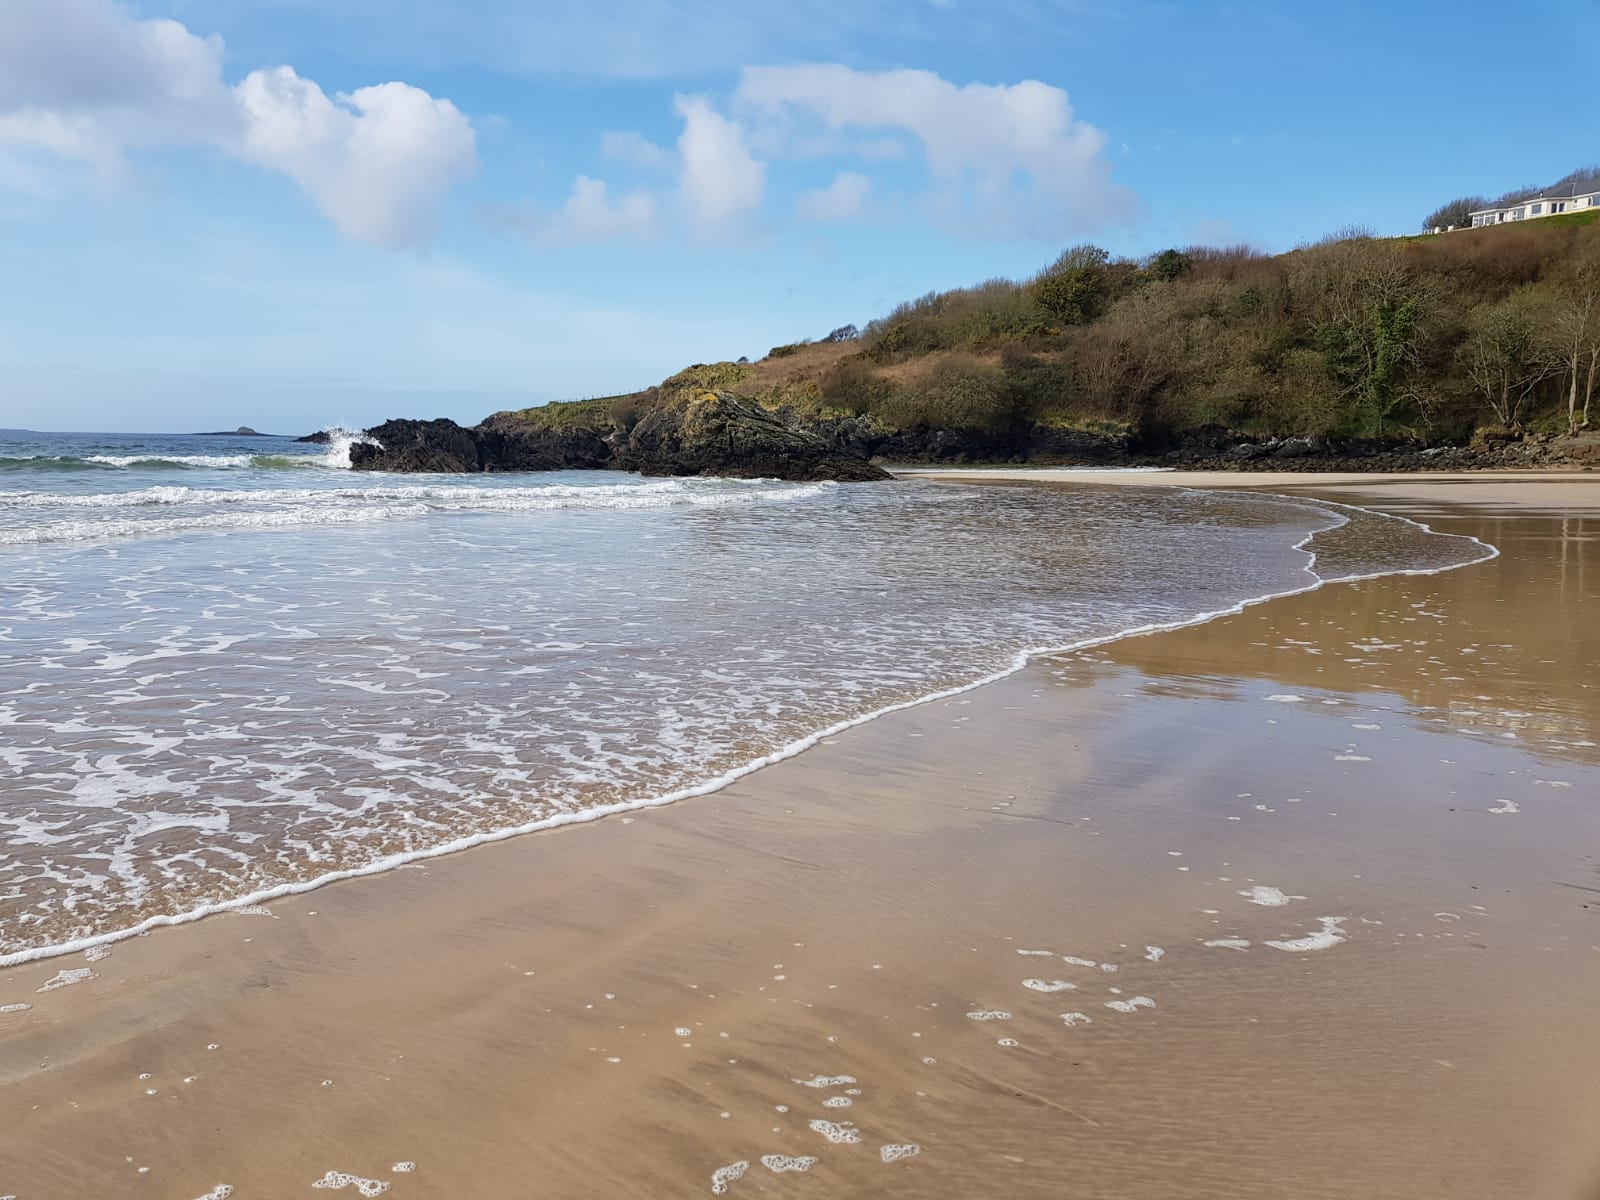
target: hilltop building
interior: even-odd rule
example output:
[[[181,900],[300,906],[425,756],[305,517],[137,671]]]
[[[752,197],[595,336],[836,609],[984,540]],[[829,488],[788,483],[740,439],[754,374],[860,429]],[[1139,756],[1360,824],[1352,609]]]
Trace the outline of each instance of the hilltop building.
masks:
[[[1587,210],[1600,210],[1600,191],[1566,195],[1540,195],[1519,200],[1513,203],[1475,211],[1470,214],[1470,223],[1473,228]]]

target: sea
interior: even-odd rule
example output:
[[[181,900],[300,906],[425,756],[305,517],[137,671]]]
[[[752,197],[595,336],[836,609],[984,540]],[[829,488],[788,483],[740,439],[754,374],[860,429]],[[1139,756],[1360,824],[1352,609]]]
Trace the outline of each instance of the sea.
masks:
[[[65,952],[504,837],[703,794],[874,716],[974,687],[1020,669],[1030,656],[1203,621],[1253,603],[1338,580],[1451,569],[1493,554],[1486,545],[1398,518],[1306,499],[1168,488],[969,486],[909,478],[874,485],[648,477],[606,472],[415,476],[350,471],[351,434],[335,431],[326,446],[269,437],[0,432],[0,966]]]

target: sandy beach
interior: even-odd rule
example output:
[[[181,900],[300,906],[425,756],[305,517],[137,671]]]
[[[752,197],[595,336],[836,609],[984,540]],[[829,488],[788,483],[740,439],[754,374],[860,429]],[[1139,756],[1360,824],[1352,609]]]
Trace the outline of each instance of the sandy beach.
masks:
[[[511,1198],[737,1196],[1195,1198],[1405,1197],[1409,1200],[1593,1200],[1600,1195],[1600,838],[1600,623],[1600,475],[1274,476],[981,470],[930,475],[927,486],[1090,482],[1129,486],[1247,487],[1368,505],[1493,543],[1500,557],[1459,571],[1331,585],[1198,626],[1043,659],[999,683],[874,720],[704,798],[505,842],[115,944],[101,958],[77,954],[0,971],[0,1198],[280,1199],[316,1195]]]

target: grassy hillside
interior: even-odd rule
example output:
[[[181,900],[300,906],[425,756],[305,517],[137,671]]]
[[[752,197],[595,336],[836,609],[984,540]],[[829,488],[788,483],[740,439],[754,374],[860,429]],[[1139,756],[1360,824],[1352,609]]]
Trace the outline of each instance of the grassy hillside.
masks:
[[[1140,261],[1113,258],[1094,246],[1074,246],[1029,280],[997,279],[908,301],[846,340],[786,345],[759,362],[698,365],[639,395],[526,410],[526,418],[545,426],[605,417],[625,427],[662,398],[696,388],[724,388],[810,416],[867,415],[885,429],[962,429],[999,437],[1043,426],[1105,431],[1169,432],[1213,426],[1272,436],[1410,437],[1457,442],[1486,427],[1561,431],[1584,421],[1600,380],[1600,214],[1582,213],[1493,228],[1395,240],[1352,234],[1270,257],[1242,247],[1172,249]]]

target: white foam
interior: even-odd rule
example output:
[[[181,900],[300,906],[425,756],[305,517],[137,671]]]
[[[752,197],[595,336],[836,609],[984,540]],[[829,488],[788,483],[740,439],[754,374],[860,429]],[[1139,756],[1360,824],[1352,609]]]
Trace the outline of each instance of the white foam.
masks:
[[[1075,965],[1090,968],[1095,968],[1099,964],[1095,961],[1069,955],[1063,955],[1062,960],[1069,965]]]
[[[195,1200],[226,1200],[233,1195],[234,1189],[230,1184],[218,1184],[211,1190]],[[13,1198],[0,1198],[0,1200],[16,1200]]]
[[[1318,576],[1317,553],[1308,548],[1316,535],[1340,527],[1332,524],[1306,534],[1294,546],[1309,557],[1304,569],[1313,581],[1302,586],[1247,598],[1216,609],[1169,621],[1154,622],[1060,644],[1042,645],[1014,653],[1008,664],[981,678],[845,719],[708,780],[661,795],[559,813],[512,826],[464,836],[437,845],[388,855],[358,867],[330,871],[316,877],[277,885],[223,901],[200,904],[182,912],[155,914],[126,927],[0,953],[0,968],[86,949],[89,945],[113,942],[166,926],[183,924],[214,913],[310,891],[343,879],[378,874],[427,859],[545,829],[599,819],[614,814],[648,808],[714,792],[759,769],[794,756],[825,739],[888,714],[969,692],[1023,670],[1035,657],[1079,651],[1136,636],[1205,624],[1281,597],[1311,592],[1332,582],[1349,582],[1392,575],[1420,576],[1439,574],[1499,556],[1496,548],[1479,539],[1460,535],[1435,535],[1477,545],[1484,553],[1479,557],[1435,567],[1385,569],[1362,574]],[[1338,517],[1337,509],[1373,515],[1367,510],[1320,500],[1314,502],[1295,497],[1278,497],[1304,507],[1322,509]],[[1397,521],[1432,535],[1427,524],[1404,517],[1384,514],[1383,519]]]
[[[1515,802],[1508,799],[1499,799],[1498,806],[1487,810],[1489,813],[1497,815],[1510,814],[1515,814],[1520,812],[1520,806]]]
[[[853,1102],[851,1098],[847,1096],[836,1096],[827,1098],[823,1102],[824,1107],[832,1109],[847,1108],[852,1106]]]
[[[810,1080],[793,1079],[792,1081],[803,1086],[811,1088],[828,1088],[857,1083],[856,1078],[848,1075],[826,1076],[818,1074]]]
[[[1017,949],[1016,954],[1024,956],[1050,956],[1054,953],[1048,950],[1030,949]]]
[[[880,1157],[882,1162],[890,1163],[920,1154],[920,1144],[908,1143],[910,1144],[886,1144],[880,1148]]]
[[[1140,1008],[1154,1008],[1155,1002],[1147,996],[1138,995],[1126,1000],[1107,1001],[1104,1006],[1120,1013],[1131,1013]]]
[[[88,968],[74,968],[64,969],[36,990],[39,993],[46,993],[99,977],[94,971]]]
[[[388,1190],[391,1185],[386,1181],[368,1179],[342,1172],[329,1171],[320,1179],[310,1184],[313,1189],[323,1189],[340,1190],[353,1186],[362,1197],[375,1197]]]
[[[400,1161],[391,1165],[390,1170],[393,1173],[411,1173],[416,1171],[416,1163],[413,1161]]]
[[[1273,886],[1256,885],[1246,890],[1241,890],[1237,894],[1248,899],[1253,904],[1270,907],[1283,906],[1293,901],[1307,899],[1302,895],[1290,895]]]
[[[1349,918],[1343,917],[1322,917],[1318,919],[1323,928],[1318,932],[1295,939],[1285,940],[1268,940],[1264,944],[1277,950],[1295,953],[1324,950],[1348,940],[1339,927]]]
[[[1073,983],[1059,980],[1026,979],[1021,982],[1024,987],[1037,991],[1046,993],[1076,989],[1077,985]]]
[[[1225,948],[1240,951],[1247,950],[1251,944],[1248,940],[1240,938],[1222,938],[1205,941],[1202,945],[1212,948]]]
[[[1018,1046],[1019,1042],[1015,1038],[1005,1037],[997,1040],[997,1045],[1009,1048]]]
[[[32,1005],[25,1003],[12,1003],[14,1004],[0,1005],[0,1014],[7,1014],[32,1010]]]
[[[976,1021],[1010,1020],[1014,1014],[1001,1010],[979,1010],[966,1013],[967,1018]]]
[[[818,1162],[817,1158],[810,1156],[764,1155],[759,1160],[768,1170],[780,1174],[788,1172],[807,1172]]]
[[[731,1185],[743,1177],[750,1165],[748,1161],[743,1160],[718,1168],[712,1172],[710,1189],[713,1195],[722,1195],[726,1193]]]
[[[1081,1024],[1089,1024],[1093,1023],[1091,1018],[1086,1014],[1081,1012],[1072,1012],[1059,1014],[1062,1021],[1069,1027]]]
[[[847,1123],[836,1124],[823,1119],[814,1119],[808,1122],[808,1127],[826,1138],[832,1144],[855,1144],[861,1141],[860,1131]]]
[[[1157,962],[1163,958],[1166,952],[1162,947],[1150,945],[1145,946],[1146,952],[1144,956],[1148,961]]]

